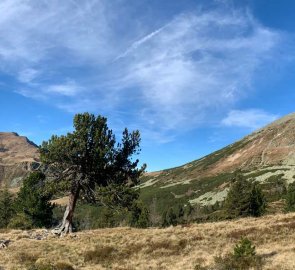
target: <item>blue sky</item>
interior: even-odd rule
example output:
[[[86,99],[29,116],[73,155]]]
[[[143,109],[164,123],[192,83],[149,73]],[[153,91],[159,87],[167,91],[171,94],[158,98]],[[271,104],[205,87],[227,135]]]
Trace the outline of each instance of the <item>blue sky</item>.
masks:
[[[147,163],[149,171],[173,167],[191,161],[231,143],[258,128],[278,118],[294,111],[295,95],[295,51],[295,24],[294,20],[295,0],[245,0],[237,1],[217,0],[213,1],[182,0],[86,0],[52,1],[38,0],[1,0],[0,5],[0,131],[15,131],[39,144],[54,134],[64,134],[72,129],[73,114],[87,111],[108,117],[110,127],[119,134],[124,127],[141,130],[142,146],[141,161]]]

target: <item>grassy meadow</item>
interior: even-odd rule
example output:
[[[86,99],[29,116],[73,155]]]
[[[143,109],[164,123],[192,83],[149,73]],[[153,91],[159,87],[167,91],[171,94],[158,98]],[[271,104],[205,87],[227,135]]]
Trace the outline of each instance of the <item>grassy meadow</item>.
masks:
[[[7,239],[12,240],[6,249],[0,249],[0,268],[7,270],[25,269],[34,270],[66,270],[79,269],[83,270],[106,269],[180,269],[223,269],[215,263],[215,257],[224,256],[233,250],[236,243],[243,237],[248,237],[256,247],[256,252],[263,260],[263,269],[285,270],[290,269],[295,269],[295,213],[287,214],[268,215],[260,218],[247,218],[231,221],[224,221],[212,223],[194,224],[187,226],[179,226],[162,229],[158,228],[138,229],[125,227],[84,231],[63,237],[56,237],[45,230],[37,230],[25,231],[4,229],[0,233],[0,239]],[[37,240],[38,236],[46,235],[41,240]]]

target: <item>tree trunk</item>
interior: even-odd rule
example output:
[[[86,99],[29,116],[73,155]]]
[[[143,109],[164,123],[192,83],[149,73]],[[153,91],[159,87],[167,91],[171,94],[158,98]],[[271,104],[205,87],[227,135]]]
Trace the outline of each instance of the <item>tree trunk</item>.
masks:
[[[72,221],[75,208],[77,200],[78,200],[80,190],[80,186],[79,186],[74,190],[72,190],[69,196],[69,201],[65,211],[61,225],[53,230],[53,233],[58,235],[62,236],[69,233],[72,233]]]

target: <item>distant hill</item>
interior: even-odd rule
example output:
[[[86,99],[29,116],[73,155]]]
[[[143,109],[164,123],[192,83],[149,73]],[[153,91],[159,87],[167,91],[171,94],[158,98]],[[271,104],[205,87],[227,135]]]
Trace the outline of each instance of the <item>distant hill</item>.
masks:
[[[19,185],[24,176],[28,175],[28,172],[39,167],[40,163],[38,148],[33,142],[29,141],[26,137],[20,136],[16,133],[10,132],[0,132],[0,184],[2,185],[7,184],[11,187],[15,187]]]
[[[140,186],[142,190],[142,198],[147,201],[150,201],[152,197],[157,199],[159,204],[163,207],[177,202],[184,203],[189,201],[193,204],[206,205],[212,205],[219,201],[223,201],[227,194],[228,188],[234,172],[238,170],[242,171],[246,178],[259,181],[262,185],[270,201],[275,201],[280,199],[283,191],[289,183],[294,181],[295,173],[295,112],[282,118],[255,132],[239,141],[200,159],[193,161],[182,166],[157,172],[147,173],[142,179]]]

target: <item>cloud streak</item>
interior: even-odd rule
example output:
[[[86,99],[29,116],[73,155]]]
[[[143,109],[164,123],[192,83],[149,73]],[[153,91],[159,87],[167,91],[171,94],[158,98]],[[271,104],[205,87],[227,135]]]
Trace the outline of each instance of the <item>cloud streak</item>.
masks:
[[[171,140],[180,130],[194,128],[208,120],[208,115],[212,116],[227,112],[238,101],[250,94],[257,78],[272,63],[276,60],[278,49],[283,47],[286,36],[280,32],[261,25],[249,12],[219,7],[205,11],[184,12],[166,20],[156,19],[154,23],[145,27],[137,27],[145,24],[144,16],[137,16],[140,23],[131,19],[131,10],[124,6],[125,1],[88,0],[82,1],[69,1],[3,0],[0,4],[0,71],[14,76],[20,85],[14,90],[24,96],[42,100],[70,112],[87,110],[121,118],[122,125],[131,125],[144,130],[147,135],[161,141]],[[232,112],[224,123],[242,123],[229,120],[239,114]]]

